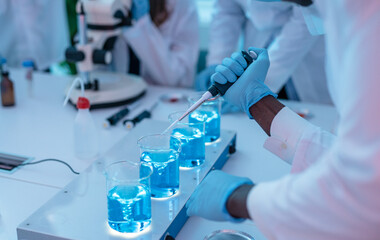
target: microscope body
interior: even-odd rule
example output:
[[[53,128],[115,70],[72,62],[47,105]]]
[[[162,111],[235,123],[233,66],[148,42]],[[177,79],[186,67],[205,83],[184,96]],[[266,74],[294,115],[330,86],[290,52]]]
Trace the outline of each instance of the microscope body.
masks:
[[[85,83],[86,95],[90,100],[92,108],[99,108],[123,105],[135,99],[144,93],[146,88],[146,83],[138,76],[127,74],[99,71],[99,69],[104,69],[104,66],[110,65],[113,57],[112,54],[117,39],[122,36],[122,29],[132,25],[132,16],[131,14],[132,0],[83,0],[78,2],[77,6],[78,28],[78,40],[75,47],[70,47],[66,50],[65,55],[68,62],[76,63],[79,72]],[[79,91],[74,91],[70,97],[70,103],[76,104],[75,98]],[[93,99],[88,95],[94,95]]]

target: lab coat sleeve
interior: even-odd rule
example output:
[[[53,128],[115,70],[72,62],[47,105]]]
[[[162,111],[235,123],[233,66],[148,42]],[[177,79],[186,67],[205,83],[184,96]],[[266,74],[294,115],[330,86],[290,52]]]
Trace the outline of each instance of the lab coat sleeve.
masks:
[[[258,184],[248,195],[247,206],[250,216],[268,239],[317,240],[374,240],[379,239],[380,233],[379,227],[380,219],[380,125],[378,119],[378,114],[380,81],[377,80],[380,73],[377,59],[380,53],[378,46],[380,39],[380,34],[378,30],[380,26],[380,1],[369,1],[363,4],[353,0],[343,1],[326,1],[325,18],[327,28],[327,45],[332,66],[332,75],[336,84],[342,87],[337,92],[337,109],[340,115],[340,119],[336,138],[328,151],[323,153],[314,153],[317,161],[305,170],[295,174],[290,174],[279,180]]]
[[[282,28],[281,32],[271,44],[268,50],[268,52],[271,63],[265,83],[272,91],[278,93],[286,83],[298,66],[302,60],[313,47],[322,36],[312,36],[309,32],[304,20],[300,7],[293,6],[292,15],[288,22]]]
[[[285,106],[275,117],[272,122],[270,131],[271,135],[264,143],[264,147],[285,161],[292,165],[292,173],[300,172],[306,169],[319,159],[321,155],[327,153],[334,142],[336,137],[332,134],[319,128],[310,123]]]
[[[208,66],[217,64],[221,64],[222,60],[226,57],[228,57],[237,49],[238,41],[242,31],[245,20],[245,15],[244,11],[238,3],[234,0],[216,0],[214,7],[213,17],[210,25],[209,38],[209,50],[207,58],[207,64]]]
[[[123,34],[127,42],[132,48],[147,70],[150,80],[159,85],[174,86],[182,86],[187,87],[192,86],[196,68],[196,63],[198,59],[199,47],[198,18],[195,5],[192,0],[175,1],[174,9],[169,13],[170,15],[166,21],[171,21],[172,24],[163,23],[159,28],[171,27],[175,29],[166,29],[165,32],[173,35],[165,37],[160,29],[156,27],[148,15],[142,18],[133,26],[125,30]]]

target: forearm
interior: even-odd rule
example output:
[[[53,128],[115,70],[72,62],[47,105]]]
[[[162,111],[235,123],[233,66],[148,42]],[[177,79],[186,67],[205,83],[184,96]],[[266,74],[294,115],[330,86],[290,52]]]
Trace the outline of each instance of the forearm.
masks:
[[[267,134],[269,137],[270,135],[270,129],[272,122],[277,113],[285,106],[277,100],[277,99],[270,95],[263,98],[255,104],[251,106],[249,110],[252,116],[260,126]]]
[[[232,217],[239,218],[243,218],[247,219],[250,218],[247,207],[247,201],[248,195],[250,191],[254,186],[253,184],[244,184],[237,188],[229,197],[227,201],[226,206],[227,210]]]
[[[178,32],[169,32],[161,31],[154,25],[150,19],[145,18],[139,21],[139,25],[134,28],[129,29],[125,31],[124,36],[128,43],[132,48],[143,63],[143,67],[148,73],[150,79],[156,84],[171,86],[192,86],[192,78],[195,73],[195,69],[198,53],[198,34],[196,25],[178,30]],[[196,21],[196,17],[195,12],[188,16],[184,16],[178,24],[179,27]]]
[[[264,144],[264,148],[276,155],[285,161],[292,165],[292,172],[300,172],[306,169],[319,159],[318,155],[313,154],[317,152],[321,154],[327,152],[335,140],[335,136],[328,132],[323,130],[320,128],[311,124],[307,121],[299,116],[288,108],[287,108],[272,96],[267,96],[259,101],[250,108],[250,113],[257,122],[268,135],[269,137]]]

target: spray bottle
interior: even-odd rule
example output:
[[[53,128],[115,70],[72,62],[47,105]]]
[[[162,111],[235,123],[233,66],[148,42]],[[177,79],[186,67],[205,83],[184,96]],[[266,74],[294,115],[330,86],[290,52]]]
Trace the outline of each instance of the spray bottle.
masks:
[[[79,80],[81,85],[82,96],[78,98],[77,105],[78,112],[75,118],[74,123],[74,150],[76,157],[83,159],[91,159],[97,156],[99,149],[98,134],[96,126],[94,121],[89,111],[90,107],[90,103],[88,99],[84,97],[84,84],[82,78],[76,78],[67,94],[64,104],[64,106],[66,105],[70,95],[71,91]]]

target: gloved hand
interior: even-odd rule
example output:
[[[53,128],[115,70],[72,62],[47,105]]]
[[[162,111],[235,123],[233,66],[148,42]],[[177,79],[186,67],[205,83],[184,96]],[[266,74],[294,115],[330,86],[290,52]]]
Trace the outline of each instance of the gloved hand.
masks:
[[[258,57],[246,70],[247,63],[242,54],[237,52],[232,54],[231,58],[225,58],[222,63],[223,64],[216,67],[216,73],[212,75],[211,80],[213,82],[217,82],[224,85],[228,81],[233,82],[237,81],[229,88],[224,96],[223,96],[226,101],[231,103],[245,111],[250,118],[253,118],[249,112],[249,108],[264,97],[270,95],[277,97],[263,82],[264,82],[269,66],[269,59],[266,49],[260,49],[251,47],[247,51],[254,51]]]
[[[149,13],[150,9],[150,4],[149,0],[133,0],[132,4],[132,8],[131,10],[132,14],[132,18],[137,21],[138,20],[142,17]]]
[[[242,221],[245,219],[236,218],[232,217],[227,211],[226,205],[228,198],[233,191],[240,186],[244,184],[252,184],[251,180],[247,178],[239,177],[230,175],[218,170],[214,170],[208,174],[205,178],[198,186],[186,204],[187,210],[187,215],[192,216],[196,215],[210,220],[219,221],[230,221],[237,222]]]
[[[197,75],[194,86],[195,90],[200,91],[205,91],[210,87],[211,83],[211,76],[215,73],[215,69],[217,65],[212,65],[206,68]]]

